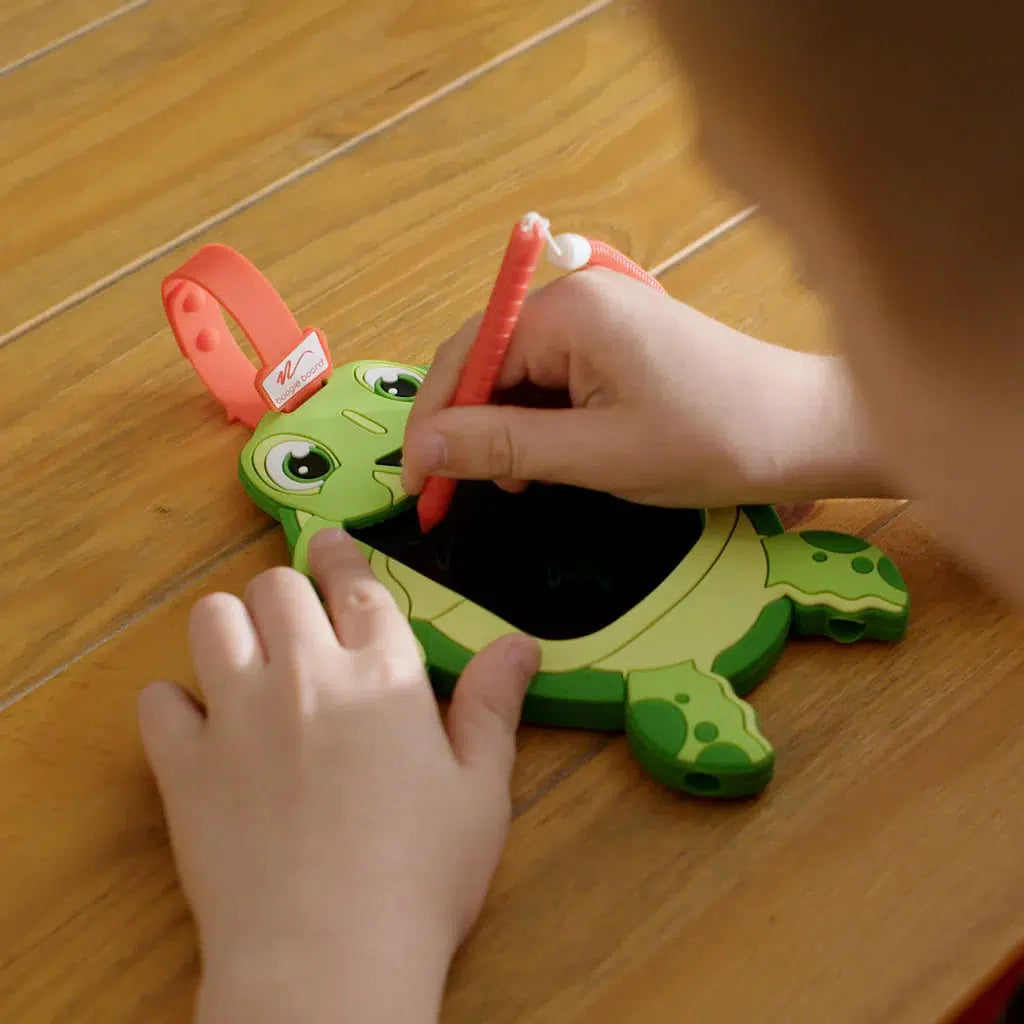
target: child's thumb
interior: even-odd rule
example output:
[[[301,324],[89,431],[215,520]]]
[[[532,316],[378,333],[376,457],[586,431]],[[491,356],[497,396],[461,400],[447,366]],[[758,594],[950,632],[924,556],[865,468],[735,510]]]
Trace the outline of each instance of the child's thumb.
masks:
[[[448,714],[447,727],[455,756],[468,769],[491,775],[497,785],[508,787],[516,752],[516,733],[526,690],[539,668],[540,654],[537,642],[523,635],[510,635],[496,641],[477,654],[465,669],[456,687]]]
[[[468,480],[517,480],[569,484],[600,489],[608,469],[609,431],[615,432],[614,413],[602,410],[568,409],[551,410],[489,405],[447,408],[409,429],[403,450],[404,484],[409,493],[419,492],[425,478],[433,475]]]

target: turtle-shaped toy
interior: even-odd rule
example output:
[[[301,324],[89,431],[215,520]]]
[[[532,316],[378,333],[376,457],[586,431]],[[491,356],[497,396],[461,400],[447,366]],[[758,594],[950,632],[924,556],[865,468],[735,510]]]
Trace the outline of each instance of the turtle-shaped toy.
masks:
[[[771,506],[695,510],[651,508],[581,489],[533,484],[523,495],[509,495],[492,484],[462,482],[445,522],[425,536],[419,529],[412,498],[401,487],[401,447],[408,413],[426,369],[370,360],[337,366],[324,386],[293,411],[264,413],[240,455],[240,477],[253,502],[282,524],[295,568],[306,573],[308,542],[323,527],[340,526],[351,532],[412,626],[436,690],[446,697],[469,659],[493,639],[516,629],[539,639],[543,663],[527,694],[522,719],[533,724],[626,731],[636,759],[656,779],[674,789],[705,797],[741,797],[761,792],[773,775],[775,756],[752,707],[743,698],[769,673],[790,634],[827,636],[843,644],[865,638],[897,642],[907,629],[908,594],[896,566],[882,552],[856,536],[820,531],[786,532]]]

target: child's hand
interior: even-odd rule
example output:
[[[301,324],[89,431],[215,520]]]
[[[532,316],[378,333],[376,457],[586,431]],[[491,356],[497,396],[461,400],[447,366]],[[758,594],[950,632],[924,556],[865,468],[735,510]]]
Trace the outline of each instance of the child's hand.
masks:
[[[694,507],[882,493],[865,434],[852,400],[843,364],[833,358],[804,354],[756,341],[626,276],[603,269],[590,269],[562,278],[527,298],[498,384],[502,390],[526,381],[544,388],[568,390],[574,408],[541,410],[502,406],[447,408],[479,322],[474,319],[440,348],[411,413],[404,446],[404,486],[409,493],[418,493],[427,475],[494,480],[513,490],[532,480],[583,486],[641,502]]]
[[[505,839],[510,810],[509,785],[522,698],[540,657],[534,641],[510,636],[482,652],[466,669],[443,725],[410,627],[353,542],[336,531],[322,531],[311,544],[311,564],[330,616],[307,579],[290,569],[273,569],[252,580],[244,599],[216,594],[197,604],[191,622],[191,650],[206,703],[205,715],[182,689],[162,683],[149,686],[140,699],[140,726],[165,804],[183,887],[197,919],[205,962],[198,1018],[204,1021],[426,1021],[436,1019],[449,960],[479,912]]]

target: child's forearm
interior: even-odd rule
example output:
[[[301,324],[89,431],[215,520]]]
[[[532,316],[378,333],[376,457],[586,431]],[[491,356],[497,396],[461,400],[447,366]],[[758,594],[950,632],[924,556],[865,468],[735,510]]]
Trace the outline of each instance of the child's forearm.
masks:
[[[892,497],[894,488],[876,454],[878,450],[843,361],[839,357],[811,355],[766,346],[762,353],[763,365],[753,367],[752,399],[745,431],[743,474],[751,502],[781,502],[829,498]]]

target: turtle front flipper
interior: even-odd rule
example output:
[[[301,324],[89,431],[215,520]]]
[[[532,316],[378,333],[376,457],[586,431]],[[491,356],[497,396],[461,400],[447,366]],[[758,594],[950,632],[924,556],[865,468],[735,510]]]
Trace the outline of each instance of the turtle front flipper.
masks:
[[[775,756],[772,748],[761,733],[754,708],[736,696],[727,678],[697,669],[693,660],[670,667],[632,672],[628,675],[626,728],[635,756],[655,779],[672,788],[707,797],[744,797],[761,792],[773,776]]]
[[[864,639],[899,641],[906,632],[909,609],[908,593],[899,570],[883,552],[860,537],[829,531],[804,531],[762,538],[769,564],[767,587],[783,591],[794,603],[794,631],[804,635],[827,636],[842,644]]]

